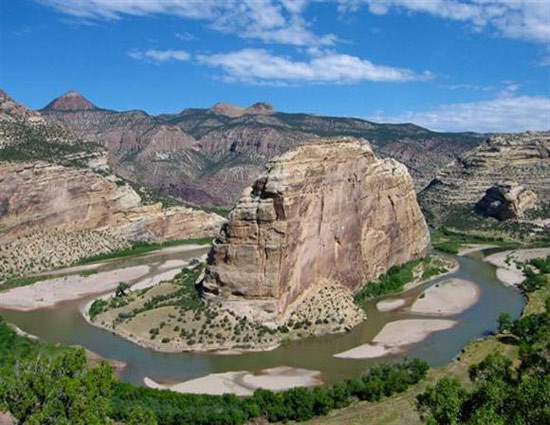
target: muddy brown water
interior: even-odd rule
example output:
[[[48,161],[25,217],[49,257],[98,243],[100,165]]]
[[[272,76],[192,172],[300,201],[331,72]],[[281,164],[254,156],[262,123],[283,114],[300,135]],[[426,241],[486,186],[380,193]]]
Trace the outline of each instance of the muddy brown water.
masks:
[[[253,371],[284,365],[321,371],[324,382],[332,382],[358,375],[371,365],[381,361],[395,361],[404,357],[425,359],[431,366],[439,366],[451,361],[470,340],[490,334],[496,329],[498,314],[505,312],[516,318],[520,315],[525,303],[524,298],[517,289],[506,286],[497,280],[494,266],[484,262],[483,257],[499,249],[490,249],[480,252],[475,252],[463,257],[455,256],[461,267],[454,273],[431,281],[397,296],[408,301],[403,308],[389,312],[379,312],[375,306],[379,300],[397,297],[392,295],[369,301],[367,309],[367,320],[346,334],[315,337],[287,343],[272,351],[232,355],[220,355],[209,353],[163,353],[143,348],[108,331],[88,324],[79,312],[93,297],[58,304],[54,307],[27,312],[0,310],[0,314],[9,322],[13,323],[23,330],[48,342],[82,346],[106,358],[121,361],[127,364],[121,375],[121,379],[142,385],[145,376],[160,382],[179,382],[213,373],[244,370]],[[387,322],[403,319],[427,317],[420,314],[414,314],[404,311],[425,288],[452,277],[465,279],[475,282],[479,287],[481,292],[479,301],[464,312],[447,318],[457,320],[458,325],[450,329],[434,333],[423,341],[410,347],[405,353],[376,359],[360,360],[334,358],[333,355],[371,341]],[[177,253],[156,252],[117,260],[104,265],[100,270],[110,270],[144,264],[149,265],[151,269],[147,277],[167,271],[158,267],[168,260],[180,259],[184,260],[203,255],[207,250],[203,249]]]

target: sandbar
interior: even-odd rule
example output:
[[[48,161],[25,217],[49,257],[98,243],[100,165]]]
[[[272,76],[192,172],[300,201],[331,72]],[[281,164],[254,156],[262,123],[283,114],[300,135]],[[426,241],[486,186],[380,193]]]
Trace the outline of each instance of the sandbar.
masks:
[[[516,265],[516,261],[523,262],[536,258],[544,258],[550,255],[550,248],[536,248],[532,249],[524,249],[504,251],[487,256],[484,260],[497,267],[496,274],[498,279],[507,285],[513,286],[521,284],[525,278],[522,271]]]
[[[376,304],[378,311],[383,312],[387,312],[395,310],[401,307],[406,304],[406,300],[402,299],[391,298],[391,299],[382,300]]]
[[[265,369],[255,373],[244,371],[236,371],[221,373],[215,373],[202,377],[175,384],[160,384],[149,378],[144,378],[144,384],[150,388],[165,389],[182,393],[189,393],[219,395],[228,393],[240,396],[251,396],[256,389],[260,388],[278,391],[296,387],[306,387],[322,385],[321,373],[318,371],[283,366],[274,368]]]
[[[13,310],[28,311],[43,308],[51,307],[60,302],[79,299],[92,295],[114,290],[121,281],[127,282],[141,277],[149,273],[149,266],[141,265],[127,268],[100,272],[89,276],[73,275],[40,281],[30,285],[13,288],[5,292],[0,293],[0,307]]]
[[[461,279],[450,279],[437,285],[433,285],[424,291],[422,296],[417,299],[411,307],[410,311],[416,313],[440,315],[451,315],[458,314],[466,310],[476,303],[480,297],[480,290],[477,284],[470,281]]]
[[[453,320],[435,319],[407,319],[387,323],[371,342],[340,353],[335,354],[334,357],[352,359],[364,359],[380,357],[391,354],[396,354],[404,351],[407,346],[423,341],[425,339],[434,332],[450,329],[455,326],[458,322]]]

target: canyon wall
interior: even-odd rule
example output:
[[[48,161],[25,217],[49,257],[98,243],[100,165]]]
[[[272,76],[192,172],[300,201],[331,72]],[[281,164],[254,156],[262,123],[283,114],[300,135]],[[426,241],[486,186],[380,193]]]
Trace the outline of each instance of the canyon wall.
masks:
[[[352,138],[315,140],[268,162],[266,174],[257,179],[253,185],[245,191],[231,213],[211,251],[202,286],[205,296],[221,301],[225,306],[269,325],[280,324],[299,301],[317,287],[329,284],[339,284],[353,291],[383,273],[391,267],[425,255],[429,245],[428,229],[418,206],[413,182],[405,166],[394,160],[377,158],[366,141]]]
[[[426,189],[420,192],[419,201],[431,220],[435,224],[445,223],[446,218],[460,206],[472,207],[483,198],[487,190],[499,182],[506,181],[512,181],[526,189],[535,193],[540,202],[550,202],[550,132],[526,132],[524,133],[495,135],[479,146],[461,157],[455,162],[440,170],[435,178]]]

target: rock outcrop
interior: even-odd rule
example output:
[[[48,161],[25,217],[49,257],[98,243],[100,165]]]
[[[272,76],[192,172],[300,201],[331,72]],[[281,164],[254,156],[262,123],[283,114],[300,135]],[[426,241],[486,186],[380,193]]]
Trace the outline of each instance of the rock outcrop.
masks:
[[[394,160],[377,158],[366,141],[350,138],[316,140],[271,160],[267,165],[267,172],[246,190],[230,214],[229,221],[223,228],[210,253],[202,288],[206,296],[212,297],[239,314],[245,314],[268,325],[280,325],[302,299],[317,288],[332,284],[340,285],[352,291],[383,273],[391,267],[425,255],[429,244],[429,236],[426,224],[418,206],[413,182],[405,166]]]
[[[515,182],[506,181],[508,182],[500,182],[488,189],[482,199],[476,204],[475,209],[479,214],[489,217],[495,218],[499,220],[516,219],[523,217],[525,211],[531,208],[535,207],[537,198],[536,194]]]
[[[502,181],[514,181],[527,190],[534,192],[540,201],[550,201],[550,132],[527,132],[516,134],[505,134],[492,136],[483,144],[462,156],[459,160],[442,169],[428,187],[419,193],[419,200],[422,206],[434,224],[444,223],[447,217],[459,207],[473,207],[484,195],[487,189]]]
[[[185,207],[163,208],[161,203],[143,205],[140,196],[125,182],[112,175],[103,176],[90,169],[70,167],[38,161],[34,162],[0,162],[0,277],[39,271],[72,263],[82,257],[126,247],[131,243],[144,241],[159,242],[168,240],[197,238],[216,235],[224,219],[215,214]],[[69,240],[72,246],[65,246]]]

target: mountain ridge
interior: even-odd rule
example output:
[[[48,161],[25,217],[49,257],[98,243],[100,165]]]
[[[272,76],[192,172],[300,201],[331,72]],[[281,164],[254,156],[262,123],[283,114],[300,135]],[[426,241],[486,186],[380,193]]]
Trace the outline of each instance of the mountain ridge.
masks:
[[[132,111],[116,111],[99,108],[95,109],[73,110],[45,108],[40,111],[47,121],[61,123],[83,139],[103,145],[112,155],[111,165],[117,173],[126,178],[152,187],[195,204],[210,205],[232,205],[240,194],[263,170],[264,164],[273,157],[310,140],[326,137],[348,136],[368,140],[378,155],[394,158],[406,164],[413,176],[418,191],[434,177],[438,169],[481,142],[480,136],[472,133],[437,133],[413,124],[380,124],[357,118],[322,116],[303,113],[288,113],[276,111],[266,102],[258,102],[247,108],[220,103],[210,108],[188,108],[178,113],[154,115]]]

